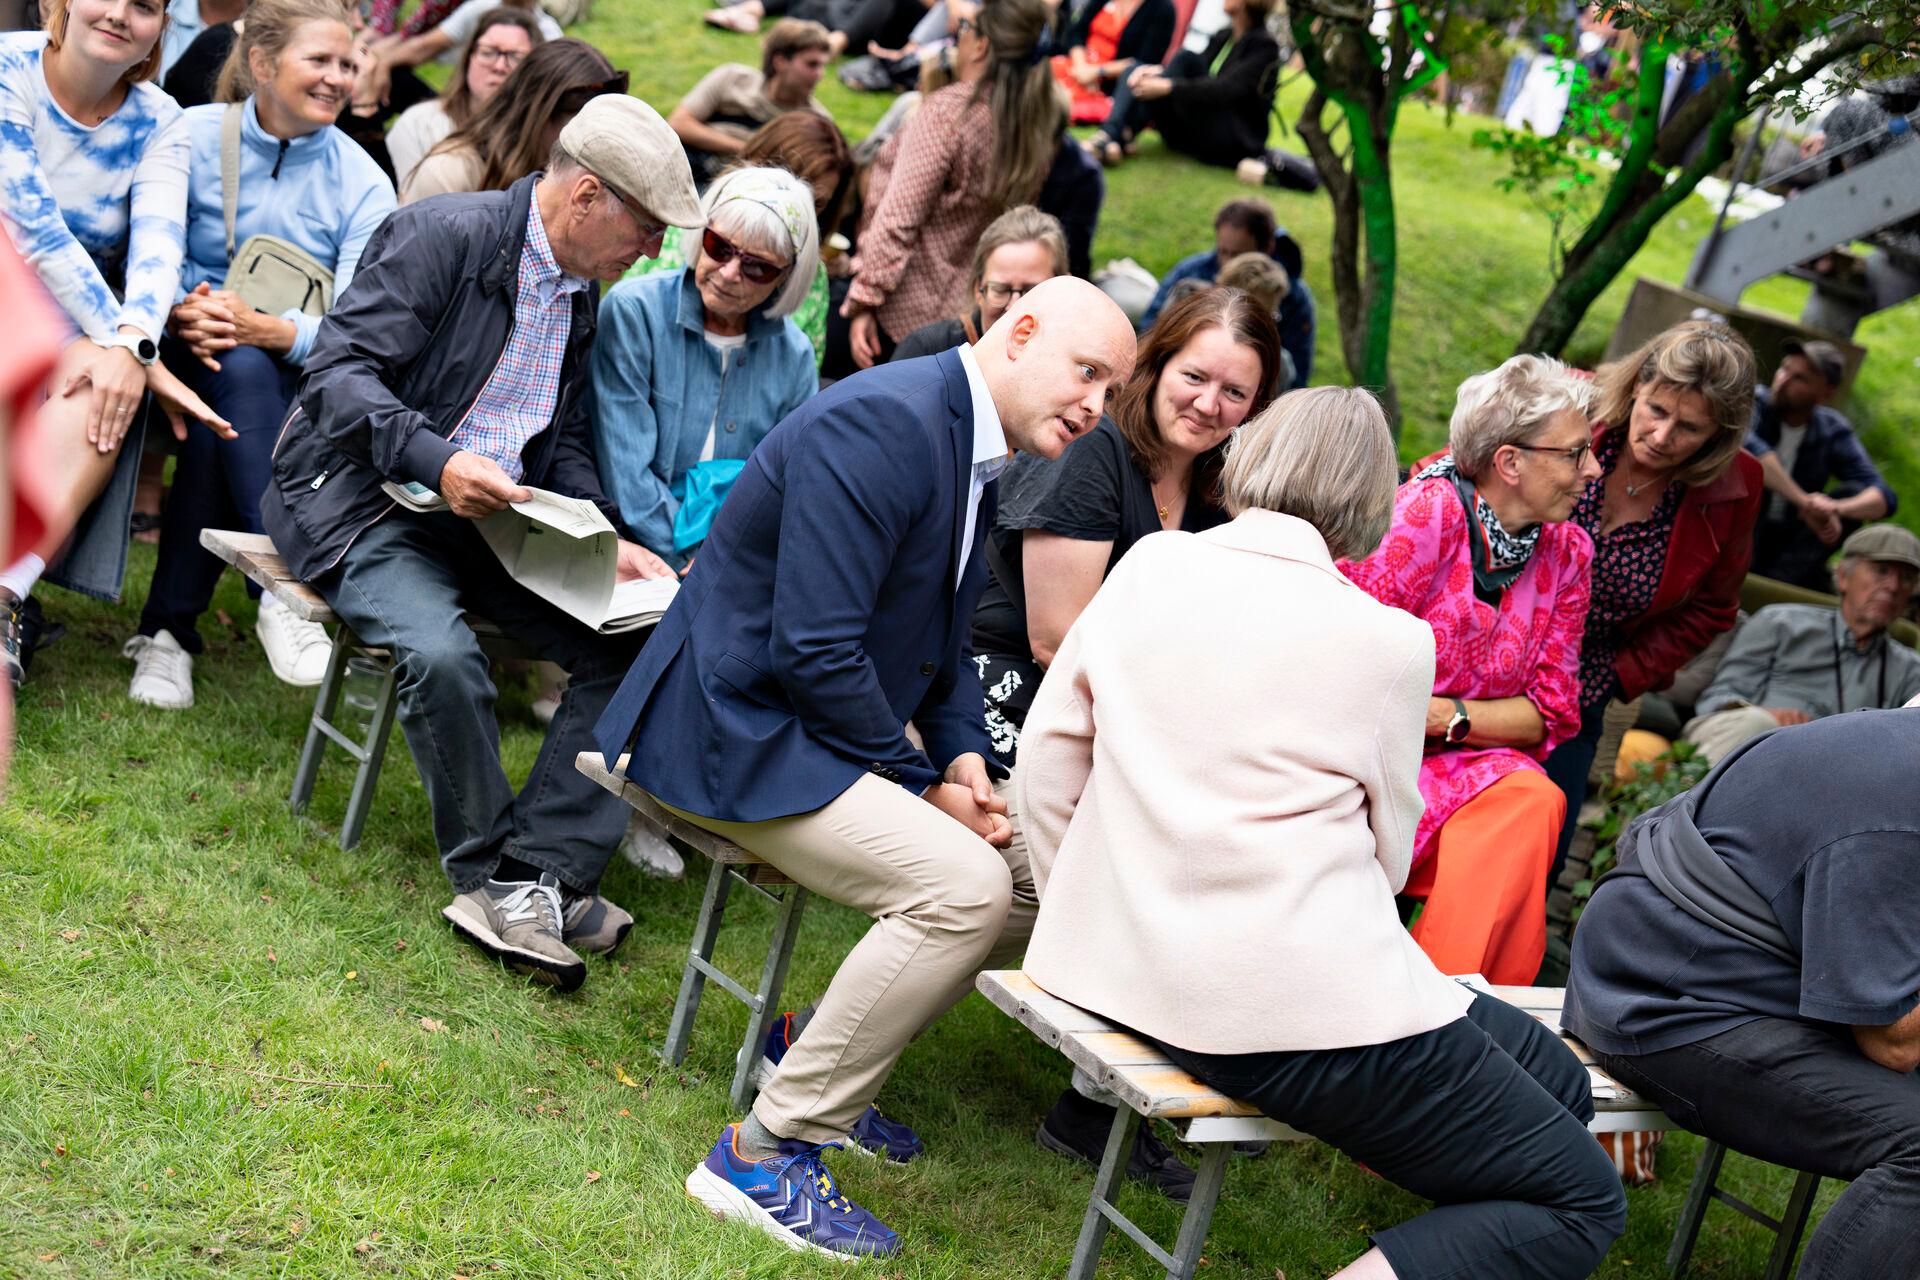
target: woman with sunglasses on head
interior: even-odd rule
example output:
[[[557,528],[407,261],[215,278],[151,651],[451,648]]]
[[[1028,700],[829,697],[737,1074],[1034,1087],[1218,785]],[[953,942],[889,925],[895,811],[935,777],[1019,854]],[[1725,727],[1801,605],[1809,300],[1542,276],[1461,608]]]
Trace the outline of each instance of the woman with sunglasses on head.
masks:
[[[519,8],[499,7],[486,10],[466,43],[454,75],[440,97],[409,107],[392,125],[385,140],[394,171],[402,184],[434,145],[470,121],[476,112],[499,91],[519,62],[548,39],[533,15]]]
[[[971,304],[962,315],[935,321],[912,332],[895,349],[890,360],[899,360],[934,354],[962,344],[974,344],[1006,311],[1015,300],[1048,278],[1068,274],[1068,246],[1059,219],[1030,205],[1021,205],[1004,213],[987,227],[976,246],[968,289]]]
[[[603,488],[619,510],[626,535],[677,568],[689,563],[745,459],[773,427],[812,394],[818,385],[811,346],[789,316],[805,296],[819,263],[813,192],[790,173],[777,168],[744,168],[724,174],[701,200],[706,223],[693,264],[679,273],[662,272],[621,282],[602,299],[591,361],[594,440]]]
[[[157,341],[179,285],[187,178],[187,139],[179,108],[153,83],[167,20],[160,0],[47,0],[45,31],[0,34],[0,222],[65,321],[64,344],[27,464],[42,479],[55,505],[53,524],[69,525],[94,503],[53,581],[106,598],[118,597],[124,573],[128,525],[144,427],[142,407],[149,390],[157,394],[184,435],[179,409],[222,432],[228,425],[157,361]],[[16,685],[23,676],[22,610],[46,564],[30,554],[0,572],[0,658]]]
[[[1425,901],[1412,935],[1443,974],[1482,974],[1495,984],[1528,985],[1537,974],[1545,949],[1545,884],[1565,804],[1541,763],[1578,730],[1580,641],[1588,607],[1592,539],[1568,517],[1600,468],[1592,456],[1587,411],[1592,385],[1550,358],[1522,355],[1461,383],[1450,425],[1450,451],[1399,489],[1389,532],[1372,555],[1339,564],[1346,577],[1380,601],[1424,619],[1433,630],[1437,659],[1418,786],[1426,807],[1415,832],[1405,896]]]
[[[578,38],[549,39],[522,59],[497,91],[464,126],[454,130],[424,157],[400,186],[402,206],[438,194],[505,189],[519,179],[544,168],[561,129],[596,95],[627,92],[627,73],[615,70],[600,51]]]
[[[1006,208],[1035,201],[1055,161],[1066,108],[1045,62],[1051,12],[1044,0],[986,0],[956,25],[955,66],[983,68],[976,77],[929,94],[876,160],[871,176],[872,214],[861,233],[852,281],[843,309],[853,361],[862,369],[886,360],[896,344],[914,330],[942,317],[960,294],[978,236]]]

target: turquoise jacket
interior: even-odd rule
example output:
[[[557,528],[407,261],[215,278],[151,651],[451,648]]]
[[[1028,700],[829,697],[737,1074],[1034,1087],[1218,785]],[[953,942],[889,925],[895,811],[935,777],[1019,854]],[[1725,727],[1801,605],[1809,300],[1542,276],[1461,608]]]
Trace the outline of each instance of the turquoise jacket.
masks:
[[[593,434],[602,486],[620,512],[627,535],[673,564],[681,560],[674,547],[674,526],[688,475],[698,461],[711,425],[715,460],[744,460],[775,425],[814,394],[818,384],[812,346],[792,319],[769,317],[762,308],[749,315],[745,344],[733,352],[723,375],[720,351],[705,340],[704,309],[691,268],[679,273],[663,273],[622,281],[602,298],[591,360]]]

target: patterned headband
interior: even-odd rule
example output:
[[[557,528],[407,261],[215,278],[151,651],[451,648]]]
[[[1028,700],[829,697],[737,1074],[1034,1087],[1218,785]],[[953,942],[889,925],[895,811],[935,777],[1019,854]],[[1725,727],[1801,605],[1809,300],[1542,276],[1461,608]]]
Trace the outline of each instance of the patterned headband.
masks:
[[[745,201],[756,204],[774,213],[788,232],[790,239],[789,249],[790,257],[797,257],[802,243],[802,224],[790,202],[791,190],[775,180],[750,171],[745,171],[729,180],[726,193],[716,205],[715,210],[734,201]]]

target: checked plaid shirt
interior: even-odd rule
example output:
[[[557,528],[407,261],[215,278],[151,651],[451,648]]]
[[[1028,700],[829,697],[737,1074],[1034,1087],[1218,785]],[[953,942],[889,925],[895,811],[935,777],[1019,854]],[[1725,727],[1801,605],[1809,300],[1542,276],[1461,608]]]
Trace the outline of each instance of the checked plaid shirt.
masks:
[[[586,279],[566,275],[554,259],[536,201],[530,196],[527,229],[518,270],[513,329],[496,367],[450,440],[458,447],[494,460],[516,483],[523,475],[522,451],[528,442],[550,425],[555,406],[560,372],[571,328],[571,294],[588,286]]]

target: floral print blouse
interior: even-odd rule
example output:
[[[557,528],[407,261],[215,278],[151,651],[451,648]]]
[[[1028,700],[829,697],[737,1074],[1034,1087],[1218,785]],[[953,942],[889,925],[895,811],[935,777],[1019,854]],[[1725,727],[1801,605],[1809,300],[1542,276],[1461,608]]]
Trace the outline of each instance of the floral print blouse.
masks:
[[[1622,625],[1644,616],[1653,605],[1665,568],[1670,543],[1685,485],[1670,484],[1646,520],[1628,523],[1603,534],[1605,486],[1616,465],[1625,432],[1607,432],[1595,442],[1595,456],[1604,473],[1591,482],[1570,518],[1588,533],[1594,545],[1591,597],[1584,633],[1580,667],[1583,709],[1609,700],[1617,686],[1614,668]]]

